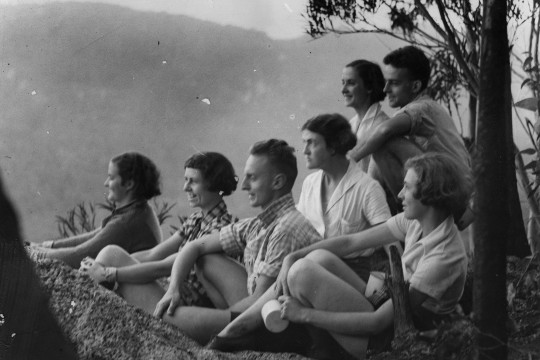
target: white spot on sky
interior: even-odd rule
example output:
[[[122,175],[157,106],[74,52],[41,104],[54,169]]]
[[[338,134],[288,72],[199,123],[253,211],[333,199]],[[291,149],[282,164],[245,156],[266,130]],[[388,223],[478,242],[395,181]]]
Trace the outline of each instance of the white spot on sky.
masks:
[[[37,94],[36,90],[32,90],[31,94],[32,96],[37,95]]]
[[[293,11],[287,3],[284,3],[284,6],[291,14]]]
[[[16,335],[16,333],[12,333],[11,337],[14,338]]]
[[[164,60],[163,59],[162,64],[167,64],[167,62],[168,61]]]
[[[50,134],[50,131],[48,130],[45,132],[48,134]]]
[[[201,100],[202,102],[208,104],[206,105],[210,105],[211,104],[209,99],[207,98],[205,98]]]
[[[0,314],[0,326],[1,326],[3,325],[5,321],[4,316],[3,314]]]
[[[258,70],[255,69],[252,71],[256,72]]]

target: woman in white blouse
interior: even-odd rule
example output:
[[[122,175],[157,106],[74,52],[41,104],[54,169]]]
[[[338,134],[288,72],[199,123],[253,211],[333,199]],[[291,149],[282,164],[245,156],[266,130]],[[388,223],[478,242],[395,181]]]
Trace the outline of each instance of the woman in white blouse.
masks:
[[[356,144],[356,138],[347,119],[339,114],[322,114],[309,119],[302,127],[303,151],[308,169],[319,170],[308,175],[304,181],[297,209],[308,219],[323,238],[333,237],[358,232],[384,222],[390,218],[390,212],[381,185],[364,172],[356,162],[347,159],[346,154]],[[359,276],[365,280],[369,277],[370,263],[369,256],[373,253],[373,249],[368,249],[364,251],[352,253],[346,256],[345,261]]]

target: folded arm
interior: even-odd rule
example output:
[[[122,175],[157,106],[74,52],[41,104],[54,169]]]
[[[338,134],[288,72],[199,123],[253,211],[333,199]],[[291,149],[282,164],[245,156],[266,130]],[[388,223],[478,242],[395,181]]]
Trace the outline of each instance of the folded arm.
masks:
[[[401,113],[382,123],[374,129],[370,137],[366,141],[359,144],[348,153],[349,157],[357,162],[376,151],[392,137],[403,135],[407,135],[411,129],[411,119],[407,114]]]

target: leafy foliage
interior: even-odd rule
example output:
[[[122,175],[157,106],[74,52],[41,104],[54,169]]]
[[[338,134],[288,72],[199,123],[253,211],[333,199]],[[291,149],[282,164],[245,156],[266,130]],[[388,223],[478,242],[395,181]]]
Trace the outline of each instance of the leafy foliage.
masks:
[[[56,220],[58,232],[61,238],[65,238],[94,230],[95,228],[96,211],[95,206],[91,203],[81,202],[67,212],[67,215],[64,217],[57,215]]]

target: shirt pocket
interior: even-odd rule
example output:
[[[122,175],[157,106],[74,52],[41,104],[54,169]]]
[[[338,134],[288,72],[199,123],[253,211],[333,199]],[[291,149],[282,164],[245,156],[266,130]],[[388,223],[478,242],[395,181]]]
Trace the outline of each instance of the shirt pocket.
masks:
[[[362,230],[362,224],[363,224],[362,220],[354,221],[355,222],[350,222],[344,219],[341,219],[339,224],[340,228],[340,234],[343,235],[349,234],[356,233]]]

